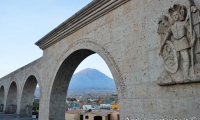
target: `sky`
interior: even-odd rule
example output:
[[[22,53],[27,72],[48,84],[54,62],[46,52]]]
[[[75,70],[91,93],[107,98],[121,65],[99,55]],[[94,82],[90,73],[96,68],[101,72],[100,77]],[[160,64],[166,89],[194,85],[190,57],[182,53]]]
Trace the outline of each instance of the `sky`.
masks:
[[[0,78],[20,68],[41,57],[43,53],[39,47],[34,43],[44,36],[53,29],[70,17],[93,0],[58,0],[60,1],[54,0],[0,0]],[[75,73],[83,69],[88,68],[95,68],[112,78],[112,76],[108,67],[102,58],[98,54],[94,54],[85,59],[78,67],[75,72]]]

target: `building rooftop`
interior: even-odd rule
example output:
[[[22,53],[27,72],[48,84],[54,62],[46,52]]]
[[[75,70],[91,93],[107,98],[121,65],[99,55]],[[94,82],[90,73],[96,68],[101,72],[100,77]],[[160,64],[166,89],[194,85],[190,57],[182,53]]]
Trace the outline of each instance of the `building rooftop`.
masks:
[[[66,113],[70,114],[74,114],[79,113],[83,110],[68,110],[70,111],[66,111]]]
[[[90,112],[85,113],[85,115],[90,114],[94,114],[102,116],[107,116],[109,114],[106,112],[94,111]]]
[[[120,113],[120,110],[116,109],[112,110],[119,113]]]

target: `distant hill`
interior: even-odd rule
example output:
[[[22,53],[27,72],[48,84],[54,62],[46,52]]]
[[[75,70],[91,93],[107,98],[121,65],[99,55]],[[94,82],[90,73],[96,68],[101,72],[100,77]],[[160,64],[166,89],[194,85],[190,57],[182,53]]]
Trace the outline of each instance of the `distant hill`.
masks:
[[[70,82],[68,90],[68,94],[74,94],[78,92],[79,93],[90,93],[107,92],[116,92],[116,88],[115,83],[113,79],[107,76],[99,71],[95,69],[87,68],[73,75]]]
[[[89,68],[85,69],[73,75],[69,85],[69,89],[89,89],[87,88],[96,89],[115,89],[115,84],[113,79],[107,76],[99,71],[95,69],[94,69]]]
[[[116,92],[116,88],[115,83],[113,79],[107,76],[101,72],[95,69],[87,68],[73,75],[70,82],[68,89],[68,95],[74,94],[85,93],[94,93],[111,92]],[[36,89],[37,91],[40,89]]]

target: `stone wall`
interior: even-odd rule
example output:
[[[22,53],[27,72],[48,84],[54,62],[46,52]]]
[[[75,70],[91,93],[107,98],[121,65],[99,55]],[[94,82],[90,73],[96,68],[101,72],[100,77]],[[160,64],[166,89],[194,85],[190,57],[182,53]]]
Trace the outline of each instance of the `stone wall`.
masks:
[[[188,0],[132,0],[113,10],[78,30],[67,36],[61,40],[44,49],[44,53],[43,57],[31,65],[15,72],[7,77],[1,78],[0,87],[2,83],[5,86],[6,96],[8,91],[8,81],[15,78],[17,79],[17,88],[19,88],[18,96],[21,96],[23,86],[28,77],[33,74],[38,81],[41,89],[40,110],[40,120],[48,120],[49,118],[53,118],[57,120],[64,119],[57,116],[62,116],[60,112],[56,113],[60,109],[55,109],[52,113],[51,106],[57,108],[64,105],[63,100],[64,93],[56,94],[56,97],[51,95],[57,90],[67,90],[70,77],[73,73],[74,69],[82,59],[88,56],[89,54],[84,54],[84,49],[94,52],[100,55],[105,61],[110,69],[116,84],[120,100],[120,119],[131,118],[145,118],[150,119],[157,118],[189,118],[196,117],[200,118],[199,114],[200,110],[199,106],[200,102],[199,83],[179,84],[168,86],[160,86],[157,84],[157,80],[161,73],[164,71],[161,57],[158,55],[160,47],[160,38],[157,33],[158,23],[158,18],[163,14],[167,14],[168,8],[177,3],[183,5],[188,6]],[[68,81],[62,84],[63,81],[55,82],[60,76],[62,79]],[[200,0],[194,0],[198,8],[200,8]],[[65,60],[69,63],[64,65],[69,69],[62,68]],[[72,60],[77,60],[75,61],[69,61],[68,57],[72,54]],[[73,56],[78,50],[83,51],[75,56]],[[20,98],[18,98],[18,105],[20,102]],[[62,89],[57,89],[59,85]]]

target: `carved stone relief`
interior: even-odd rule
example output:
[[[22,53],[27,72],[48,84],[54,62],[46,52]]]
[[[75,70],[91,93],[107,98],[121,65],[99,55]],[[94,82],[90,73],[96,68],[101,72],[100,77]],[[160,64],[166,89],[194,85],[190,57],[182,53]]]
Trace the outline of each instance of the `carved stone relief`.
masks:
[[[158,79],[157,83],[160,85],[169,85],[179,83],[183,83],[200,82],[200,75],[197,75],[198,72],[194,71],[199,67],[200,67],[197,63],[196,57],[200,52],[200,11],[195,5],[193,0],[189,0],[190,6],[187,8],[186,6],[178,4],[174,4],[173,6],[168,9],[169,16],[173,19],[173,23],[170,23],[169,19],[170,18],[165,15],[160,16],[159,20],[158,21],[158,28],[157,32],[160,36],[161,40],[161,44],[159,54],[163,61],[163,66],[164,70],[163,72]]]

